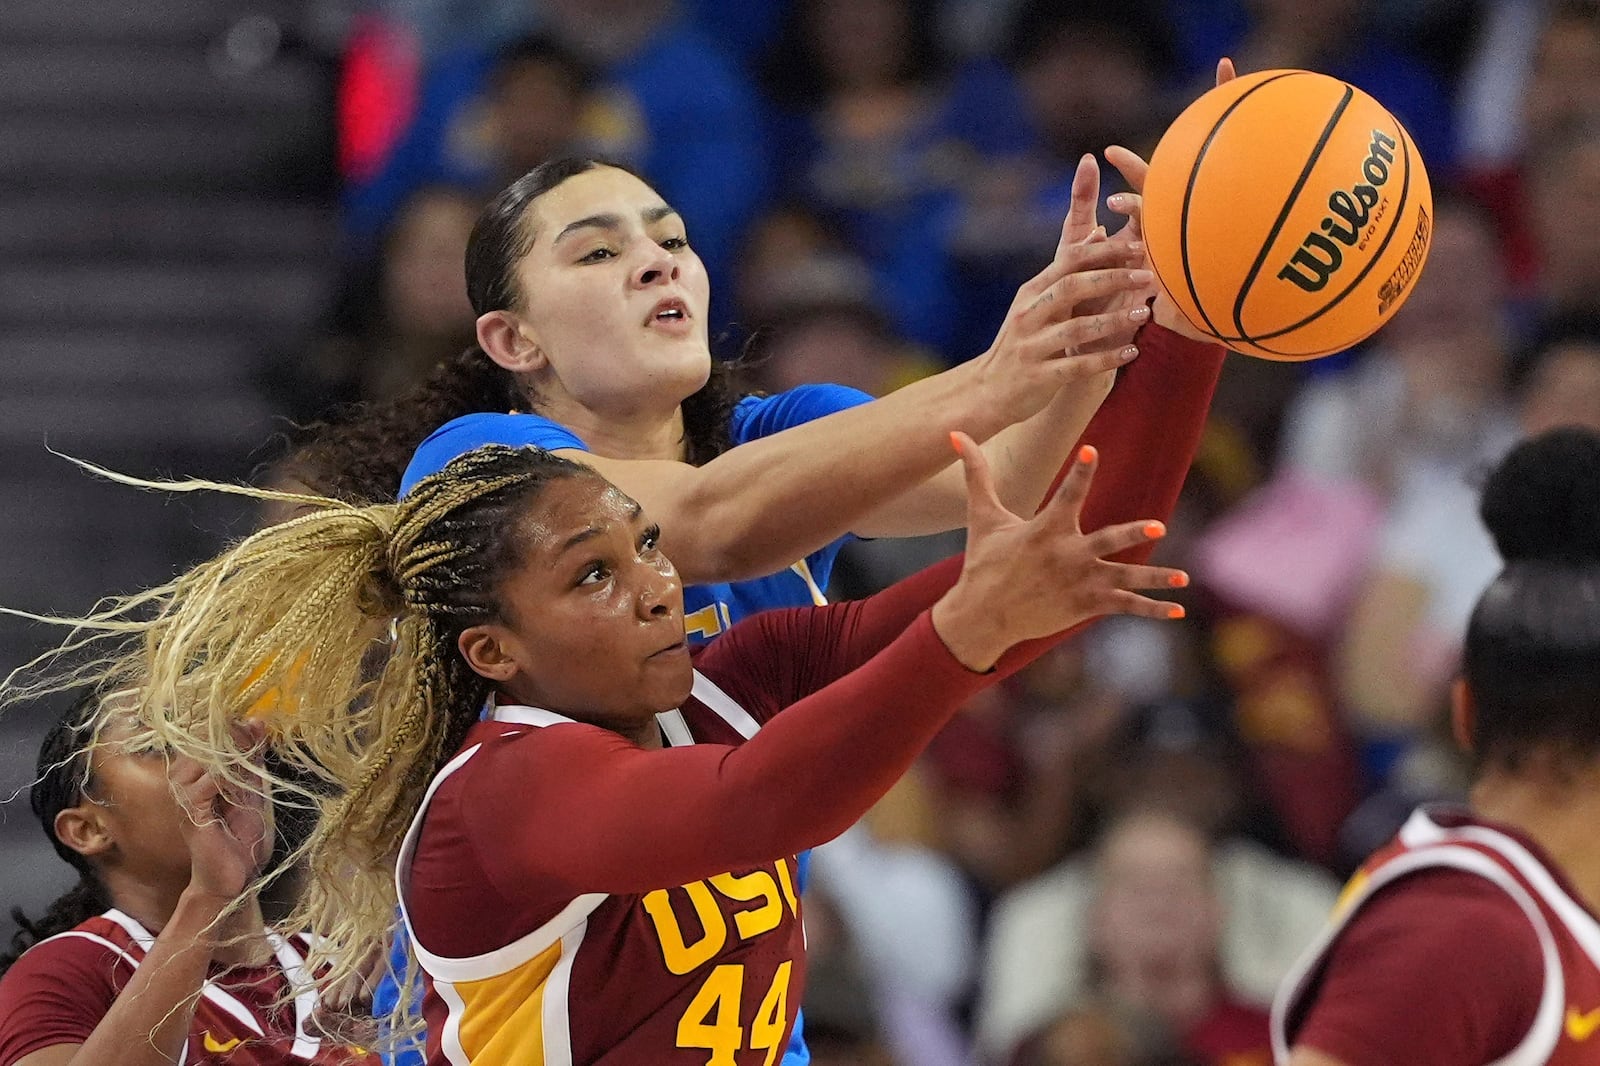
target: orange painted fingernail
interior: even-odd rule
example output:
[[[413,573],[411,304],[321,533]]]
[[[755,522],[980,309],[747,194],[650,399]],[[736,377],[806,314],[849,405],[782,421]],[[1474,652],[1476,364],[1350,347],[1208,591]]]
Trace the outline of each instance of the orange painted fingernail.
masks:
[[[1175,604],[1170,606],[1167,612],[1167,617],[1172,620],[1178,620],[1183,619],[1186,615],[1184,607],[1180,605]]]
[[[1170,576],[1168,580],[1169,586],[1175,588],[1186,588],[1190,583],[1190,577],[1185,573],[1179,572]]]
[[[963,455],[963,445],[958,431],[951,431],[949,435],[952,448],[958,456]]]
[[[1098,456],[1097,450],[1091,445],[1084,445],[1079,449],[1077,457],[1079,463],[1087,465],[1095,462]]]
[[[1150,522],[1144,526],[1144,533],[1147,538],[1152,539],[1158,539],[1164,536],[1166,531],[1164,524],[1157,522]]]

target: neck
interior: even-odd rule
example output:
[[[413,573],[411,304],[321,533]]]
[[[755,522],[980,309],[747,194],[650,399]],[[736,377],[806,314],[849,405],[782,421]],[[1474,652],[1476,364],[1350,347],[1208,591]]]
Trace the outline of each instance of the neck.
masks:
[[[609,458],[633,460],[649,459],[682,461],[688,453],[681,405],[674,405],[669,411],[643,410],[628,412],[597,412],[578,404],[557,402],[544,405],[540,413],[574,432],[595,454]]]
[[[1594,826],[1600,823],[1600,767],[1587,767],[1559,777],[1556,770],[1540,775],[1516,775],[1503,771],[1487,771],[1473,787],[1470,801],[1474,810],[1486,818],[1512,826],[1530,837],[1546,852],[1591,911],[1600,913],[1600,849],[1594,848]]]
[[[160,886],[136,880],[118,871],[108,870],[104,874],[108,893],[115,907],[130,916],[151,933],[158,937],[176,911],[184,886]],[[262,937],[264,919],[257,899],[253,894],[247,902],[222,918],[210,937],[217,945],[212,957],[214,961],[226,965],[256,965],[264,961],[267,949]]]

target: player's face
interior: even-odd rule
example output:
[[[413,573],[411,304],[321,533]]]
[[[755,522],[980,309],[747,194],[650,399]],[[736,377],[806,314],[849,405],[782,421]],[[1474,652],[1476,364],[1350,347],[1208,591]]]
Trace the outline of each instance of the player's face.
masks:
[[[99,741],[91,756],[90,782],[78,806],[92,814],[100,834],[93,838],[94,850],[90,857],[100,865],[113,865],[136,882],[174,892],[183,890],[191,878],[191,859],[182,822],[188,817],[175,794],[166,753],[150,744],[148,735],[136,729],[130,719],[113,718],[100,730]],[[266,862],[273,838],[269,831],[262,840],[258,861]]]
[[[533,236],[530,250],[517,265],[516,278],[521,298],[519,328],[543,353],[549,367],[539,378],[540,397],[560,412],[564,403],[575,403],[599,414],[629,416],[651,408],[672,407],[704,385],[711,367],[706,327],[710,285],[702,262],[688,244],[684,222],[651,187],[625,171],[600,166],[566,180],[531,204],[522,222]]]
[[[500,688],[516,700],[631,735],[652,728],[653,715],[680,705],[692,688],[692,667],[685,638],[682,589],[675,568],[656,546],[657,532],[637,503],[598,476],[558,480],[548,485],[520,522],[521,563],[500,583],[501,622],[487,627],[507,660]]]

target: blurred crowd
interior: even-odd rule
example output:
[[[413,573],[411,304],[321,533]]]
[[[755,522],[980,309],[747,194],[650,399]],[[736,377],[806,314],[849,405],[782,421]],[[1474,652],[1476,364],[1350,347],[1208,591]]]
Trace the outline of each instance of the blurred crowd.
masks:
[[[332,402],[391,397],[472,341],[461,261],[473,220],[486,197],[540,160],[592,153],[634,165],[680,210],[713,278],[722,354],[746,360],[752,390],[831,380],[879,394],[985,349],[1018,284],[1050,258],[1079,156],[1121,143],[1147,156],[1171,117],[1208,84],[1220,55],[1244,71],[1295,66],[1333,73],[1376,95],[1414,134],[1436,188],[1437,222],[1430,263],[1409,304],[1375,340],[1348,354],[1297,366],[1231,356],[1199,458],[1160,560],[1193,572],[1186,624],[1106,623],[969,707],[896,790],[855,829],[817,853],[807,921],[812,958],[806,1029],[818,1066],[1268,1064],[1265,1002],[1333,905],[1339,880],[1422,800],[1460,798],[1467,775],[1448,738],[1447,697],[1468,612],[1499,564],[1475,513],[1476,476],[1521,437],[1564,423],[1600,428],[1600,2],[1578,0],[373,0],[354,23],[342,64],[338,115],[345,226],[345,278],[326,340],[271,383],[279,410],[305,420]],[[856,544],[840,564],[835,594],[866,593],[952,546]]]

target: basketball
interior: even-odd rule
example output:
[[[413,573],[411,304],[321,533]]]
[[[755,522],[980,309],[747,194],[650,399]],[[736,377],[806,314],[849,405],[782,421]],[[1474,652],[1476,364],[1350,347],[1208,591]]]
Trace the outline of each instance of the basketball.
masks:
[[[1144,191],[1144,235],[1154,270],[1166,292],[1193,327],[1242,353],[1283,361],[1307,360],[1344,350],[1376,332],[1406,300],[1427,260],[1432,228],[1432,198],[1423,162],[1404,127],[1372,97],[1336,78],[1304,70],[1270,70],[1236,78],[1204,94],[1182,113],[1162,138],[1153,155]]]

